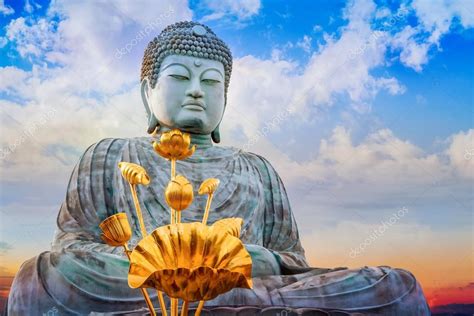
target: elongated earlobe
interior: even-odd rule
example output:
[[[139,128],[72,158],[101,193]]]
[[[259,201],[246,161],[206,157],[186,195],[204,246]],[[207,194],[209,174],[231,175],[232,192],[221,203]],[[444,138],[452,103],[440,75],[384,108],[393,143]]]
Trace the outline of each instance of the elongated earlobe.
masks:
[[[151,113],[149,117],[148,124],[147,132],[148,134],[152,134],[158,131],[159,131],[160,127],[161,127],[157,119],[153,113]]]
[[[151,107],[150,106],[148,100],[148,96],[149,82],[148,78],[145,78],[141,83],[141,95],[144,106],[148,116],[148,125],[147,132],[148,134],[152,134],[160,129],[160,125],[158,120],[154,114]]]
[[[212,130],[211,136],[212,140],[216,143],[220,143],[220,137],[219,124],[214,130],[213,132]]]

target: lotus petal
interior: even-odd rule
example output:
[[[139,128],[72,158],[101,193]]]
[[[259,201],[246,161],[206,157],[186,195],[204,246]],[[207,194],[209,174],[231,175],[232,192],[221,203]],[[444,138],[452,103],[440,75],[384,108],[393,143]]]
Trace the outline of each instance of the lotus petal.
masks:
[[[235,237],[240,238],[241,228],[243,221],[241,218],[224,218],[213,223],[213,225],[214,229],[218,229],[226,232]]]

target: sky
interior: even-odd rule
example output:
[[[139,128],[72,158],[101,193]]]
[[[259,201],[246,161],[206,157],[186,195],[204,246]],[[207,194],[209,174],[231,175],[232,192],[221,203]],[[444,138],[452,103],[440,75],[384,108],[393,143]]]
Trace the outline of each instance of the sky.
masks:
[[[420,282],[431,305],[474,302],[473,243],[474,118],[473,109],[474,3],[470,1],[415,0],[411,1],[263,1],[259,0],[139,1],[0,1],[0,221],[0,275],[13,275],[24,261],[48,249],[54,233],[56,217],[64,197],[69,177],[80,156],[88,146],[104,138],[146,136],[146,119],[139,92],[139,75],[144,48],[166,25],[183,20],[194,20],[207,24],[227,43],[233,53],[234,61],[226,111],[221,127],[222,146],[233,146],[262,155],[270,161],[284,181],[309,262],[316,267],[383,265],[404,268],[414,273]]]

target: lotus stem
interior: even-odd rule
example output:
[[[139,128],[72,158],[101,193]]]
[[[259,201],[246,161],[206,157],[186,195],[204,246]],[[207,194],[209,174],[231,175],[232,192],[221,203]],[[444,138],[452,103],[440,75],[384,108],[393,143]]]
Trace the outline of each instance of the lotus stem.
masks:
[[[136,189],[136,185],[132,184],[130,184],[130,186],[134,203],[136,211],[139,221],[139,223],[142,235],[143,238],[147,236],[147,234],[143,218],[139,202],[137,195]]]
[[[141,231],[143,239],[148,235],[146,229],[140,207],[137,195],[136,188],[135,184],[130,184],[133,199],[135,206],[136,211],[139,221]],[[152,316],[156,315],[154,308],[148,294],[146,290],[142,288],[142,292],[144,296],[146,302],[151,312]],[[157,291],[158,293],[158,297],[163,316],[167,316],[166,307],[165,307],[163,295],[161,291]],[[125,245],[127,256],[129,255],[129,251],[127,246]]]
[[[207,201],[203,218],[202,223],[202,224],[206,225],[207,223],[210,208],[213,197],[213,193],[210,193],[208,196],[208,197]]]
[[[200,316],[201,313],[205,302],[204,300],[201,300],[199,303],[198,307],[195,313],[195,316]]]
[[[175,210],[171,208],[171,215],[170,224],[174,224],[176,222],[175,219],[175,214],[176,214]]]
[[[178,316],[178,299],[176,298],[171,298],[171,316]]]
[[[176,159],[171,159],[171,178],[174,178],[176,175]]]
[[[152,316],[156,316],[156,313],[154,307],[150,298],[148,294],[148,293],[145,288],[141,288],[141,291],[143,295],[146,302],[147,306],[150,311],[150,313]],[[164,315],[166,315],[165,313]]]
[[[176,175],[176,159],[171,159],[171,179],[173,179]],[[173,209],[171,209],[171,224],[173,224],[177,222],[177,218],[176,211]]]
[[[153,316],[156,316],[156,313],[154,307],[146,289],[142,288],[140,288],[143,296],[147,305],[148,309],[150,310],[150,314]],[[126,254],[130,262],[130,251],[128,248],[127,244],[124,244],[123,246]],[[166,310],[162,308],[162,311],[164,311],[164,314],[162,315],[166,316]]]
[[[188,311],[189,303],[188,301],[184,301],[181,309],[181,316],[188,316]]]
[[[157,293],[160,306],[162,312],[162,316],[167,316],[167,311],[164,300],[163,294],[162,292],[157,290]]]

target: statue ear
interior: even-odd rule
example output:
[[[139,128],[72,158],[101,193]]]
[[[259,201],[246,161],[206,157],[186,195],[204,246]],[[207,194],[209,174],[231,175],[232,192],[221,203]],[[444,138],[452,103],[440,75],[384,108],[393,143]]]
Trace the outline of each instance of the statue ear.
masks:
[[[211,136],[212,140],[216,143],[220,143],[220,133],[219,128],[220,124],[214,129],[215,130],[211,132]]]
[[[148,124],[147,133],[151,134],[160,129],[160,125],[158,120],[154,114],[149,102],[149,93],[151,89],[151,87],[148,78],[144,78],[141,83],[141,95],[144,106],[147,113],[148,120]]]

